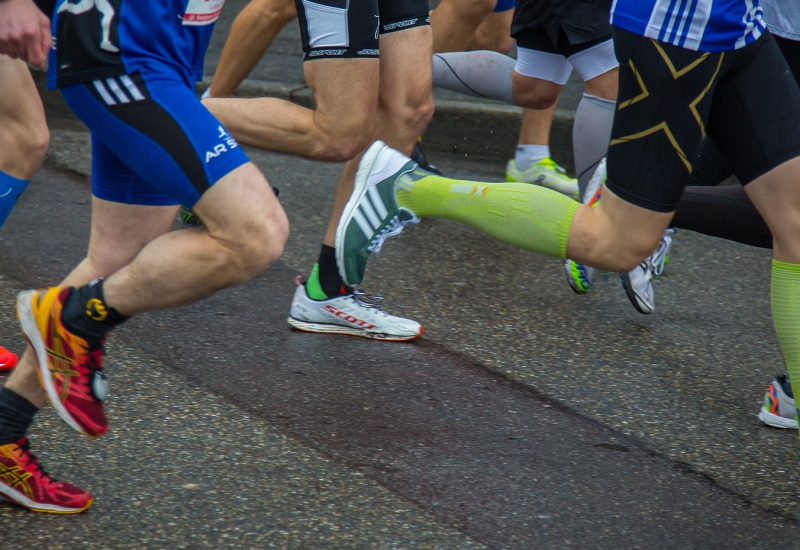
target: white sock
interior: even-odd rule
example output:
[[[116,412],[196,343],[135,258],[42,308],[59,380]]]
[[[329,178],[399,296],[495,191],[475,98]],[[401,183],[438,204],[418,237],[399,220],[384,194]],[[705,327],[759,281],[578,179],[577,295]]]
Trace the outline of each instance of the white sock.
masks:
[[[543,145],[526,144],[522,145],[518,145],[515,154],[515,160],[518,170],[524,170],[545,158],[550,157],[550,149],[548,145]]]

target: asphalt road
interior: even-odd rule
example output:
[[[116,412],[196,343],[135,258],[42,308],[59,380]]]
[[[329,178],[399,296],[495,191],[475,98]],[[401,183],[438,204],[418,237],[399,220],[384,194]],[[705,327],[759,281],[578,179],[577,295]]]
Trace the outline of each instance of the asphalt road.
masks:
[[[799,548],[796,433],[765,428],[754,418],[766,385],[781,361],[768,316],[769,253],[679,231],[667,273],[656,282],[658,311],[650,317],[634,312],[614,275],[601,274],[595,291],[584,297],[573,295],[562,279],[560,262],[498,244],[480,233],[444,220],[427,220],[395,240],[371,263],[364,289],[386,295],[391,312],[416,317],[426,326],[425,336],[413,344],[396,344],[295,332],[285,323],[295,275],[305,275],[318,251],[338,166],[251,151],[253,158],[278,188],[293,227],[286,253],[275,266],[251,282],[192,306],[137,317],[111,336],[106,364],[114,393],[108,405],[112,428],[108,437],[90,442],[74,435],[47,409],[32,431],[33,444],[49,471],[93,491],[97,503],[86,514],[65,517],[36,515],[10,505],[0,505],[4,548],[726,548]],[[13,317],[14,291],[56,282],[81,258],[86,242],[89,210],[87,134],[55,119],[51,157],[2,230],[0,256],[0,339],[17,350],[23,344]],[[498,179],[502,165],[460,161],[444,156],[433,159],[449,172],[464,177]]]

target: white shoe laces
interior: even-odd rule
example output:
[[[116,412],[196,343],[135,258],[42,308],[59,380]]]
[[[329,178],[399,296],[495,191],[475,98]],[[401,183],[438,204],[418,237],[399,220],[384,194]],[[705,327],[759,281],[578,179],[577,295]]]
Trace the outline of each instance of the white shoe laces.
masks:
[[[374,236],[367,248],[368,251],[372,253],[376,253],[380,252],[382,245],[386,239],[401,233],[406,226],[419,223],[419,219],[416,216],[409,220],[402,221],[398,215],[394,216],[380,232]]]
[[[384,306],[384,297],[379,295],[371,295],[359,289],[354,289],[351,295],[353,300],[361,306],[378,310],[382,310]]]
[[[648,258],[644,262],[653,274],[658,276],[663,273],[668,255],[671,248],[672,237],[675,233],[674,229],[667,229],[655,252]]]

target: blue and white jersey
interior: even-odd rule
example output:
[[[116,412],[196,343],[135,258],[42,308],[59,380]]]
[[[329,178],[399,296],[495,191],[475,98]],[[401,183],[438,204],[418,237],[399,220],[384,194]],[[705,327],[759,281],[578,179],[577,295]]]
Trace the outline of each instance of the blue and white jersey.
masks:
[[[52,32],[55,39],[50,55],[48,81],[50,87],[61,87],[82,82],[137,72],[167,74],[173,75],[190,85],[202,79],[204,57],[215,22],[223,8],[224,0],[57,0],[52,20]]]
[[[765,28],[759,0],[614,0],[611,12],[611,23],[615,26],[641,36],[654,39],[691,50],[713,52],[728,51],[740,48],[755,41],[763,32]]]

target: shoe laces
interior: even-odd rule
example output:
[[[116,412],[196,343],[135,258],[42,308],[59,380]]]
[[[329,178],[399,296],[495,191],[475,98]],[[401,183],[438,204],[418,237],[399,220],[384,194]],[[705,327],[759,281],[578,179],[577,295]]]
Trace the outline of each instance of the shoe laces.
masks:
[[[362,290],[354,288],[351,294],[352,299],[362,306],[368,308],[378,310],[382,310],[384,306],[384,297],[379,295],[374,295],[368,294]]]
[[[33,466],[35,471],[39,474],[39,477],[47,482],[55,482],[57,481],[48,474],[41,465],[38,459],[30,449],[30,445],[29,440],[25,437],[20,440],[16,443],[20,456],[25,458],[26,460],[25,466]]]
[[[674,229],[667,229],[655,252],[643,262],[643,267],[647,268],[655,275],[661,275],[663,272],[671,246],[672,236],[674,233]]]
[[[566,170],[555,162],[551,157],[545,157],[536,163],[537,167],[538,166],[544,167],[560,174],[565,174]]]
[[[388,238],[400,234],[406,226],[419,223],[419,219],[415,216],[407,220],[402,220],[400,216],[397,215],[392,218],[380,232],[374,236],[367,248],[368,251],[372,253],[379,253],[384,242]]]

